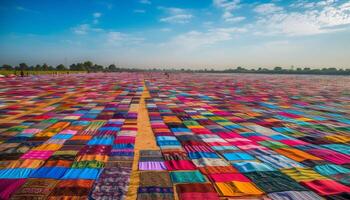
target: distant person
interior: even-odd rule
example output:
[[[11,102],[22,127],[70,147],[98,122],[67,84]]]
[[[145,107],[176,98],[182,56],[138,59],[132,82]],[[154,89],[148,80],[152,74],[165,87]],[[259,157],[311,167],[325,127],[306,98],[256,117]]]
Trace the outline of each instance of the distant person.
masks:
[[[164,74],[166,77],[167,75],[168,80],[170,76],[169,75],[166,71]]]
[[[29,72],[26,72],[26,76],[29,77]]]
[[[24,73],[23,70],[21,70],[20,75],[22,77],[24,77]]]

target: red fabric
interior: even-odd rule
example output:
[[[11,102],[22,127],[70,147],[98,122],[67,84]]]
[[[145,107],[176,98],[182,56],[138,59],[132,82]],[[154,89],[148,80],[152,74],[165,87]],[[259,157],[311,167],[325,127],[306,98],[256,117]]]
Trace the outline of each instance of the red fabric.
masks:
[[[280,142],[287,145],[291,146],[302,145],[306,145],[310,144],[301,140],[290,139],[290,140],[288,139],[286,140],[279,140],[279,142]]]
[[[176,190],[178,194],[180,200],[194,200],[198,199],[213,200],[219,200],[218,194],[216,192],[213,187],[210,183],[198,184],[200,183],[193,183],[189,184],[177,184],[176,186]]]
[[[165,165],[167,169],[167,170],[171,171],[176,170],[195,170],[196,168],[192,162],[188,160],[171,160],[169,161],[165,161]]]
[[[233,181],[248,182],[252,182],[249,179],[242,174],[236,173],[233,173],[229,174],[211,174],[207,176],[214,182],[229,182]]]
[[[316,156],[323,159],[336,164],[340,165],[345,164],[349,164],[350,162],[350,156],[344,154],[338,153],[338,152],[326,149],[310,149],[312,150],[308,150],[307,152]]]
[[[312,181],[306,182],[301,182],[301,184],[309,188],[317,193],[321,195],[331,195],[338,194],[346,192],[350,192],[350,187],[343,185],[333,180],[316,180]]]
[[[0,179],[0,198],[1,200],[5,200],[9,199],[12,194],[20,187],[26,182],[26,179]]]

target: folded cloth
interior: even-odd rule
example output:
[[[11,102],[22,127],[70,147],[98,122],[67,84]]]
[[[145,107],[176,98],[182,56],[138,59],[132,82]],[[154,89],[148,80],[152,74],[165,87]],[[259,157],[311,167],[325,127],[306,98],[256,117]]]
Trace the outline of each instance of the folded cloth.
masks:
[[[76,199],[84,197],[88,198],[87,197],[94,182],[93,180],[61,180],[55,187],[52,191],[48,199],[58,197],[57,199],[64,199],[63,196],[67,199],[74,199],[74,197],[78,197]]]
[[[307,152],[323,159],[338,165],[345,164],[349,164],[350,162],[350,156],[348,155],[342,154],[338,152],[327,149],[311,149],[307,151]]]
[[[286,191],[284,192],[277,192],[271,193],[267,195],[268,197],[274,200],[322,200],[324,199],[313,192],[309,191]]]
[[[189,157],[192,159],[207,158],[219,158],[219,157],[216,153],[212,152],[189,152]]]
[[[348,174],[350,173],[350,169],[343,167],[339,165],[331,164],[326,164],[324,165],[318,165],[314,167],[315,171],[316,171],[321,174],[325,176],[329,176],[339,174]]]
[[[172,180],[173,183],[199,183],[206,182],[206,181],[203,175],[198,171],[173,171],[175,172],[170,172],[170,176]]]
[[[249,162],[238,162],[233,164],[233,166],[239,170],[239,171],[243,173],[251,172],[255,172],[272,171],[276,171],[276,169],[272,167],[271,166],[264,163],[256,162],[253,161]]]
[[[268,193],[286,191],[305,191],[307,190],[292,179],[286,175],[285,175],[278,171],[272,171],[267,172],[255,172],[245,173],[244,175],[248,177],[253,182],[261,189],[265,192]]]
[[[230,166],[204,166],[206,167],[201,167],[197,168],[201,171],[201,173],[208,175],[209,174],[221,174],[221,173],[223,174],[238,173],[238,172],[234,167]]]
[[[223,155],[228,161],[232,161],[249,160],[254,160],[255,158],[249,154],[242,152],[234,152],[230,153],[223,153]]]
[[[229,196],[233,197],[240,196],[259,196],[264,194],[264,192],[257,188],[254,184],[250,182],[245,182],[233,181],[231,182],[219,182],[215,183],[215,187],[218,192],[220,195],[221,196]]]
[[[158,150],[140,150],[140,157],[162,157],[162,152]]]
[[[229,182],[233,181],[246,182],[252,182],[249,179],[242,174],[236,173],[232,173],[230,174],[212,174],[208,175],[208,177],[211,181],[216,182]]]
[[[59,179],[63,176],[68,169],[67,167],[42,167],[38,169],[37,169],[31,173],[30,178],[44,178]]]
[[[318,194],[323,196],[326,195],[333,195],[338,194],[345,193],[350,191],[350,187],[344,185],[337,182],[333,180],[315,180],[311,181],[304,181],[300,182],[301,184],[317,193]]]
[[[10,199],[11,195],[21,187],[26,181],[26,179],[0,179],[0,189],[1,187],[0,194],[0,199],[1,199],[5,200]]]
[[[140,187],[138,188],[138,192],[137,199],[140,200],[173,200],[174,198],[173,188],[171,187]]]
[[[46,199],[58,182],[57,180],[49,179],[45,179],[39,178],[41,179],[28,179],[25,184],[23,184],[21,188],[15,192],[11,198],[12,199],[20,200],[23,199]]]
[[[299,163],[284,156],[280,155],[270,155],[264,156],[266,155],[262,155],[260,156],[256,156],[257,158],[258,159],[265,163],[271,165],[269,166],[273,166],[276,168],[281,169],[299,167],[299,168],[304,166],[303,165]]]
[[[289,158],[298,162],[301,162],[305,160],[322,160],[322,159],[305,152],[297,149],[291,148],[278,148],[280,149],[275,149],[276,152]]]
[[[297,181],[297,182],[304,181],[320,180],[327,179],[327,178],[319,174],[311,169],[305,168],[293,168],[289,169],[282,169],[281,172],[285,174],[291,178]]]
[[[187,160],[168,160],[164,162],[165,166],[166,166],[167,170],[171,171],[176,170],[195,170],[196,168],[191,161]]]
[[[0,179],[15,179],[28,178],[30,175],[35,169],[25,168],[12,168],[10,169],[1,169],[0,172]]]
[[[93,180],[97,179],[101,172],[101,170],[97,168],[84,168],[80,169],[76,168],[69,168],[65,173],[62,179],[93,179]]]
[[[350,146],[345,144],[328,144],[324,145],[320,145],[322,146],[335,151],[348,155],[350,155]]]
[[[210,183],[198,184],[200,183],[193,183],[189,184],[178,184],[176,185],[176,189],[179,199],[180,200],[193,200],[198,199],[215,200],[219,200],[218,194],[216,192],[213,187]]]
[[[201,158],[199,159],[193,159],[192,162],[198,167],[215,166],[229,166],[230,164],[225,160],[221,158]]]
[[[127,167],[119,166],[117,167],[105,168],[98,179],[99,180],[96,180],[92,190],[90,196],[93,199],[125,199],[126,193],[127,193],[130,179],[131,168]]]
[[[141,172],[140,175],[140,186],[143,187],[172,187],[172,183],[168,172],[155,172],[151,171],[153,172]]]
[[[138,165],[140,171],[143,170],[157,170],[155,171],[161,170],[165,170],[167,169],[165,165],[164,161],[149,161],[145,162],[139,162]]]
[[[348,192],[344,193],[342,193],[334,195],[328,195],[326,196],[327,200],[349,200],[350,198],[350,193]]]

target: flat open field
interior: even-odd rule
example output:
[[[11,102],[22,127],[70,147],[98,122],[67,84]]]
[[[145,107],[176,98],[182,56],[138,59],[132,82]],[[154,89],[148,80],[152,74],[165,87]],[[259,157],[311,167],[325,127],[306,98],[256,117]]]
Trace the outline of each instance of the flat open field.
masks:
[[[161,73],[96,73],[52,76],[45,75],[34,77],[0,79],[0,199],[100,199],[179,200],[256,199],[290,200],[327,199],[350,199],[350,77],[336,76],[248,75],[240,74],[235,75],[170,73],[169,77]]]

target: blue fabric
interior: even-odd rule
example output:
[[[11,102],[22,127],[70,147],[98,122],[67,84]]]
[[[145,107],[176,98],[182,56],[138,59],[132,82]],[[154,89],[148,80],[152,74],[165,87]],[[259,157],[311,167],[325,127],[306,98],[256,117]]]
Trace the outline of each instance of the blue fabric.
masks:
[[[24,178],[28,178],[30,174],[34,169],[28,168],[12,168],[10,169],[1,169],[0,172],[0,178],[7,179],[13,179]]]
[[[101,127],[97,130],[102,131],[119,131],[120,129],[120,127]]]
[[[134,155],[134,153],[132,152],[112,152],[108,155],[113,156],[124,156],[133,157]]]
[[[337,151],[344,154],[349,155],[350,155],[350,147],[349,145],[339,144],[327,144],[325,145],[320,145],[322,146],[332,150]]]
[[[191,159],[209,158],[219,158],[219,157],[216,153],[210,152],[189,152],[189,154],[188,154]]]
[[[73,137],[73,135],[71,134],[57,134],[53,136],[52,139],[69,139]]]
[[[179,141],[157,141],[157,144],[160,146],[176,146],[180,145]]]
[[[42,167],[40,168],[35,170],[31,173],[30,178],[45,178],[60,179],[65,173],[69,168],[63,167]]]
[[[325,176],[327,176],[339,174],[346,174],[350,173],[350,169],[346,168],[343,167],[338,165],[332,164],[328,164],[324,165],[319,165],[314,167],[315,171],[316,171],[321,174]]]
[[[238,150],[238,148],[234,146],[211,146],[212,149],[216,151],[225,150]]]
[[[100,137],[96,136],[98,137],[93,137],[90,141],[89,139],[88,145],[112,145],[114,142],[114,137],[112,136],[104,137]]]
[[[191,132],[190,129],[186,128],[171,128],[171,131],[174,132]]]
[[[113,145],[113,149],[133,149],[134,148],[134,144],[130,143],[126,143],[128,144],[115,144]]]
[[[257,162],[253,162],[249,161],[251,162],[241,162],[233,163],[234,167],[240,171],[241,172],[245,173],[250,172],[267,171],[276,171],[276,169],[266,164]]]
[[[175,136],[157,136],[156,139],[158,141],[165,141],[169,140],[174,141],[175,140],[176,141],[177,140]]]
[[[273,140],[282,140],[293,139],[293,138],[280,134],[276,135],[270,136]]]
[[[65,174],[62,178],[63,179],[91,179],[96,180],[99,176],[102,170],[95,168],[85,168],[83,169],[71,168],[67,170]]]
[[[243,160],[252,160],[256,159],[252,156],[246,153],[242,152],[233,152],[231,153],[224,153],[223,155],[226,159],[230,161]]]

